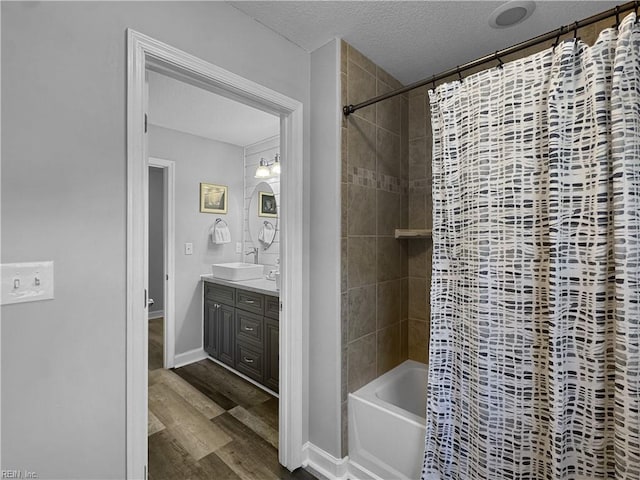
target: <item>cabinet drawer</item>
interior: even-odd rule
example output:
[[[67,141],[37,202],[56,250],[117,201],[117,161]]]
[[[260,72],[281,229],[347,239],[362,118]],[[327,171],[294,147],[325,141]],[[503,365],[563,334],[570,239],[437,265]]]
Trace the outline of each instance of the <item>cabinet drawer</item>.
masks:
[[[252,345],[245,344],[244,342],[238,342],[236,345],[236,361],[235,363],[236,369],[249,377],[261,383],[263,382],[263,350]]]
[[[236,307],[241,309],[262,315],[264,312],[264,296],[261,294],[243,290],[238,289],[236,292]]]
[[[278,320],[279,318],[279,303],[280,305],[279,297],[265,296],[265,316]]]
[[[207,282],[205,285],[205,296],[206,300],[211,300],[222,303],[227,305],[234,306],[235,300],[235,290],[234,288],[221,285],[213,284]]]
[[[237,341],[252,343],[254,343],[259,346],[263,344],[263,318],[262,316],[240,310],[236,310],[235,332]]]

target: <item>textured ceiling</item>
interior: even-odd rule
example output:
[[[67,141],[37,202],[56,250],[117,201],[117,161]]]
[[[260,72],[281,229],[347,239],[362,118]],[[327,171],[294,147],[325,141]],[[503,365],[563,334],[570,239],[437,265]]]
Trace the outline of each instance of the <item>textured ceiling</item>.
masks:
[[[279,134],[280,121],[278,117],[191,85],[151,71],[148,73],[149,87],[149,122],[154,125],[240,146],[246,146],[256,142]]]
[[[334,37],[341,37],[395,77],[404,84],[411,83],[485,55],[598,13],[624,1],[537,1],[533,15],[522,24],[502,29],[493,29],[488,24],[489,13],[505,2],[485,1],[235,1],[228,3],[310,52],[325,44]]]

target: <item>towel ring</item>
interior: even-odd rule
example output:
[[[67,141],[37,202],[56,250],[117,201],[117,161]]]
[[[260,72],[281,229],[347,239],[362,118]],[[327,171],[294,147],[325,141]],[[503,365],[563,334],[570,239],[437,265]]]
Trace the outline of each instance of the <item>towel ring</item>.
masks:
[[[214,229],[219,223],[223,223],[225,227],[226,225],[228,228],[228,225],[225,220],[221,219],[223,218],[218,218],[215,220]]]
[[[274,227],[272,223],[266,220],[263,223],[264,226],[268,226],[268,225],[272,227],[272,228]]]

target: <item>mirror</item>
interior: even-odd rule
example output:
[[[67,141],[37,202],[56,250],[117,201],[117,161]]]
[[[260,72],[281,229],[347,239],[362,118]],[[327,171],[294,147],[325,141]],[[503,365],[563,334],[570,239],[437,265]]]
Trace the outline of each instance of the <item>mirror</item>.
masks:
[[[277,231],[278,221],[278,209],[275,195],[270,185],[265,182],[261,182],[255,187],[249,204],[248,217],[248,229],[250,238],[254,246],[261,250],[266,250],[271,246],[275,239]]]

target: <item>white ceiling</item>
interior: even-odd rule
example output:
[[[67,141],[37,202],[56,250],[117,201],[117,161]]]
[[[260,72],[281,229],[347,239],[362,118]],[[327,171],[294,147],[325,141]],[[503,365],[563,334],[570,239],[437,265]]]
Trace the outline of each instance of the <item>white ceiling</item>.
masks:
[[[507,2],[493,1],[230,1],[231,5],[310,52],[325,44],[334,37],[341,37],[406,85],[493,52],[609,9],[625,1],[537,1],[533,15],[522,24],[502,29],[493,29],[488,24],[489,14],[497,7]]]
[[[148,75],[149,83],[149,122],[154,125],[240,146],[246,146],[279,134],[280,121],[278,117],[172,78],[150,71]]]

